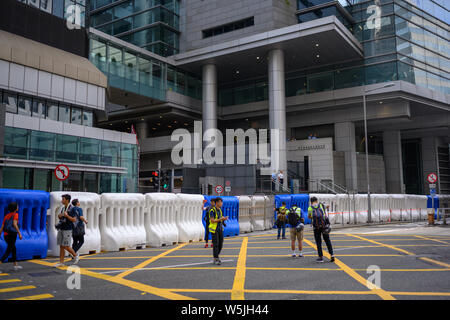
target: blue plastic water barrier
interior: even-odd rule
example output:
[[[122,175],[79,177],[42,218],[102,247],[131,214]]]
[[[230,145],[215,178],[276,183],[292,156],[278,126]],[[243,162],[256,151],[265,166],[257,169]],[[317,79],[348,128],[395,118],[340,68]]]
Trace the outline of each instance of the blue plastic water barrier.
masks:
[[[7,208],[9,203],[13,202],[17,202],[19,207],[19,226],[23,239],[16,238],[17,260],[24,260],[36,258],[46,258],[48,247],[48,238],[46,230],[47,212],[50,202],[50,197],[49,193],[43,191],[27,190],[0,189],[0,214],[1,222],[3,222],[4,217],[8,212]],[[3,255],[7,246],[2,233],[0,240],[0,255]]]
[[[282,202],[285,202],[286,204],[286,208],[290,210],[292,198],[291,195],[276,195],[274,199],[275,199],[275,208],[278,208],[282,206]],[[274,211],[274,222],[276,222],[277,218],[277,213],[275,209]],[[274,224],[273,228],[277,228],[275,224]],[[285,225],[288,226],[290,225]]]
[[[434,209],[440,208],[439,207],[439,195],[435,195],[434,198]],[[430,195],[428,195],[427,198],[427,208],[430,209],[432,208],[432,199]],[[437,219],[437,210],[435,210],[435,217],[433,218]]]
[[[222,210],[224,216],[229,216],[228,220],[225,222],[226,226],[224,229],[224,237],[235,236],[239,235],[239,224],[238,220],[239,216],[239,199],[234,196],[222,196],[220,197],[223,201]],[[216,196],[203,196],[208,201],[204,206],[209,206],[211,198],[216,198]],[[204,215],[206,214],[204,211]]]
[[[308,217],[308,210],[310,198],[309,194],[293,194],[291,197],[291,206],[295,204],[300,208],[302,212],[302,216],[303,216],[305,220],[305,224],[309,224],[312,222],[311,221]]]

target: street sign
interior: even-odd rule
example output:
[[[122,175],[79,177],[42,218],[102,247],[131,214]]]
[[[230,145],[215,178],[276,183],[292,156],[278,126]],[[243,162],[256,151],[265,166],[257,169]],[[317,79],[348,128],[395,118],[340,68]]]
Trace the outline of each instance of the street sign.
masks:
[[[226,186],[225,188],[225,192],[229,193],[230,191],[231,193],[231,187],[230,186]]]
[[[437,180],[437,175],[434,173],[430,173],[427,177],[427,181],[432,184],[434,184]]]
[[[432,188],[430,188],[430,194],[433,198],[436,194],[436,189]]]
[[[69,168],[65,165],[61,164],[57,166],[56,167],[54,171],[55,176],[59,181],[63,181],[67,179],[69,176]]]
[[[432,189],[434,189],[436,188],[436,184],[429,184],[430,191]]]
[[[226,187],[231,187],[231,181],[226,181],[225,184]]]
[[[217,185],[215,188],[216,193],[221,194],[223,193],[224,189],[222,185]]]

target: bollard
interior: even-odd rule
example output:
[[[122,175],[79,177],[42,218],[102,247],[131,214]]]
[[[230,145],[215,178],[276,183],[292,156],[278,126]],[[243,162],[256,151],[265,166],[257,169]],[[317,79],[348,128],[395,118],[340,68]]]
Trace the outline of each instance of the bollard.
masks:
[[[432,209],[428,211],[428,225],[434,225],[434,214],[433,209]]]

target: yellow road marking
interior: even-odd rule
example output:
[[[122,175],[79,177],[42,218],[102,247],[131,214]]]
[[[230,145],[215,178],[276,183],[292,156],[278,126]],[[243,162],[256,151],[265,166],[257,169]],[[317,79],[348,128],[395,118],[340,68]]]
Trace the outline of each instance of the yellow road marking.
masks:
[[[298,268],[278,267],[248,267],[245,269],[250,270],[277,270],[290,271],[288,270],[295,271],[343,271],[342,269],[338,268]]]
[[[9,283],[17,282],[21,282],[21,280],[19,279],[10,279],[6,280],[0,280],[0,284]]]
[[[0,293],[4,293],[9,292],[18,291],[31,289],[35,289],[37,287],[33,286],[18,286],[20,287],[16,287],[6,288],[0,289]]]
[[[378,294],[373,291],[321,291],[299,290],[290,290],[262,289],[246,289],[245,291],[248,293],[266,293],[287,294],[334,294],[355,295],[369,295]]]
[[[385,244],[371,240],[367,239],[369,241],[375,244],[379,244],[391,249],[394,250],[402,252],[408,255],[415,255],[415,254],[410,252],[403,249],[398,248],[394,246]],[[450,265],[443,262],[437,261],[436,260],[424,257],[420,257],[419,259],[435,264],[446,267],[446,268],[450,268]],[[361,239],[365,239],[362,237],[354,235],[350,235]]]
[[[366,279],[361,276],[356,272],[337,258],[335,258],[335,263],[345,272],[350,276],[375,293],[383,299],[386,300],[395,300],[395,298],[387,292],[371,283],[369,287],[369,285]],[[313,243],[306,239],[303,240],[310,245],[315,247],[317,248]],[[324,251],[324,255],[328,258],[330,258],[330,255]]]
[[[403,249],[397,248],[396,247],[392,245],[386,244],[369,239],[364,238],[360,236],[351,234],[347,234],[350,236],[351,236],[367,241],[378,245],[382,245],[383,246],[391,249],[394,250],[401,252],[407,255],[414,255],[414,254],[410,252]]]
[[[100,279],[118,284],[137,290],[141,292],[145,292],[168,299],[175,300],[196,300],[196,299],[177,294],[170,291],[166,289],[162,289],[148,285],[125,279],[112,276],[106,274],[102,274],[90,271],[84,268],[79,269],[81,275],[89,276],[95,278]],[[39,260],[30,260],[29,262],[41,265],[52,267],[54,266],[54,264]],[[67,266],[62,267],[57,268],[61,270],[66,270]]]
[[[6,273],[0,273],[0,276],[7,276],[10,274]]]
[[[394,254],[339,254],[339,256],[344,257],[391,257],[402,256],[404,255]],[[283,254],[279,255],[247,255],[247,257],[289,257],[292,255],[288,254]],[[314,257],[318,255],[314,254],[305,254],[302,256],[307,257]]]
[[[171,289],[165,289],[174,292],[188,292],[205,293],[230,293],[233,291],[230,289],[190,289],[178,288],[175,288]]]
[[[50,294],[43,294],[39,295],[27,296],[23,297],[10,299],[7,300],[38,300],[42,299],[53,298],[54,296]]]
[[[450,292],[397,292],[391,291],[390,293],[394,295],[402,295],[419,296],[450,296]]]
[[[247,251],[248,237],[245,237],[242,242],[236,269],[231,295],[231,300],[243,300],[245,299],[244,295],[244,291],[246,271],[246,263]]]
[[[450,268],[447,268],[443,269],[380,269],[380,271],[385,272],[429,272],[446,271],[450,271]],[[352,270],[359,271],[367,271],[367,269],[354,269]]]
[[[235,267],[162,267],[164,268],[159,267],[155,267],[153,268],[149,268],[135,269],[138,270],[223,270],[221,269],[233,270],[237,268]],[[128,270],[131,268],[124,268],[120,267],[114,268],[103,268],[99,267],[101,268],[86,268],[84,269],[91,270]]]
[[[151,263],[175,251],[184,247],[187,243],[182,243],[184,244],[181,244],[176,247],[166,251],[143,262],[134,267],[134,269],[140,269],[145,267]],[[131,269],[123,272],[115,276],[117,278],[123,278],[127,276],[136,271]]]
[[[450,243],[442,241],[441,240],[433,239],[422,236],[415,235],[417,236],[414,236],[425,240],[433,241],[445,244],[449,245],[448,244]]]

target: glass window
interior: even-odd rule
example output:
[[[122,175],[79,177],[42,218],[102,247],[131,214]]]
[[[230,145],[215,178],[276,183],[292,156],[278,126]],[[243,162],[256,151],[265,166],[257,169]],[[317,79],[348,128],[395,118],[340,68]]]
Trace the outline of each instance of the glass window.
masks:
[[[95,64],[101,71],[106,72],[107,72],[106,63],[106,43],[93,39],[91,39],[90,54],[90,58],[91,62]]]
[[[133,153],[133,146],[132,144],[122,143],[121,146],[121,158],[132,159],[136,159],[136,155],[134,154]]]
[[[22,168],[5,167],[2,169],[3,173],[3,188],[18,189],[29,189],[29,173],[30,169]]]
[[[390,38],[372,41],[366,42],[363,44],[365,57],[367,57],[384,54],[394,52],[395,50],[395,38],[393,37],[394,38]]]
[[[41,100],[33,99],[33,103],[32,114],[33,117],[44,118],[45,118],[46,114],[46,106],[45,101]]]
[[[351,87],[360,86],[364,85],[364,68],[360,67],[357,68],[340,70],[335,71],[335,89],[338,89]]]
[[[4,156],[21,159],[27,159],[28,135],[29,131],[25,129],[15,128],[9,127],[5,127],[4,140],[5,145],[4,146]]]
[[[92,127],[93,125],[93,113],[92,111],[84,110],[83,113],[83,120],[82,124],[86,126]]]
[[[300,78],[287,79],[286,82],[286,95],[287,97],[292,96],[304,94],[306,93],[307,85],[306,81],[306,77],[298,77]]]
[[[49,189],[49,170],[35,169],[33,171],[33,190],[51,191]]]
[[[64,0],[53,0],[52,14],[61,18],[65,17],[64,16]]]
[[[92,26],[98,26],[112,21],[113,16],[112,15],[112,10],[114,9],[110,8],[112,9],[105,10],[92,15],[91,20]]]
[[[118,48],[111,46],[109,46],[109,54],[108,58],[109,66],[109,72],[115,75],[122,77],[124,76],[124,72],[122,62],[122,50]]]
[[[116,174],[104,173],[100,173],[100,188],[99,192],[101,193],[110,192],[119,192],[118,185],[118,175]]]
[[[101,143],[101,165],[110,166],[118,166],[119,161],[120,149],[120,143],[110,141],[102,140]]]
[[[51,13],[52,13],[52,0],[41,0],[40,3],[40,9],[46,12]]]
[[[78,108],[72,107],[71,119],[71,123],[78,124],[82,125],[82,110]]]
[[[133,29],[132,20],[133,22],[132,17],[127,18],[123,19],[122,19],[113,23],[112,25],[113,31],[112,35],[116,35],[129,31]]]
[[[56,140],[56,158],[60,161],[75,163],[78,163],[79,145],[79,137],[64,135],[57,135]]]
[[[15,113],[17,113],[17,96],[14,94],[10,94],[5,92],[3,95],[3,103],[5,104],[5,108],[6,112]]]
[[[90,192],[97,193],[98,191],[98,184],[97,173],[89,172],[84,172],[83,177],[83,191],[86,192]]]
[[[386,63],[368,66],[365,67],[365,71],[366,85],[371,84],[383,82],[393,81],[397,80],[397,71],[396,62],[389,62],[391,63]]]
[[[308,93],[311,93],[324,91],[329,90],[333,90],[333,74],[334,73],[330,72],[329,73],[325,73],[316,75],[311,75],[307,77],[307,83]]]
[[[93,164],[97,165],[98,163],[99,165],[100,144],[100,140],[94,139],[84,138],[80,138],[80,163]]]
[[[113,19],[119,19],[130,15],[134,12],[133,5],[134,1],[126,1],[126,2],[114,7],[114,14]]]
[[[55,134],[40,131],[36,131],[32,130],[30,140],[30,159],[52,161],[54,160]]]
[[[66,105],[61,105],[59,108],[59,115],[58,119],[63,122],[70,123],[71,118],[70,111],[70,106]]]
[[[441,91],[441,81],[439,76],[434,74],[434,73],[427,72],[427,78],[428,88],[432,90]]]
[[[396,24],[396,34],[407,40],[408,40],[420,45],[424,45],[424,40],[423,29],[416,25],[397,16],[395,20]]]
[[[363,40],[375,39],[383,37],[390,35],[393,35],[395,31],[394,19],[394,15],[393,15],[385,17],[381,17],[380,21],[381,23],[379,27],[375,28],[371,28],[371,24],[369,24],[365,23],[364,25]]]
[[[58,103],[56,102],[48,102],[47,107],[47,118],[53,120],[58,121]]]
[[[18,114],[24,115],[31,116],[31,99],[23,96],[19,96],[18,103]]]

